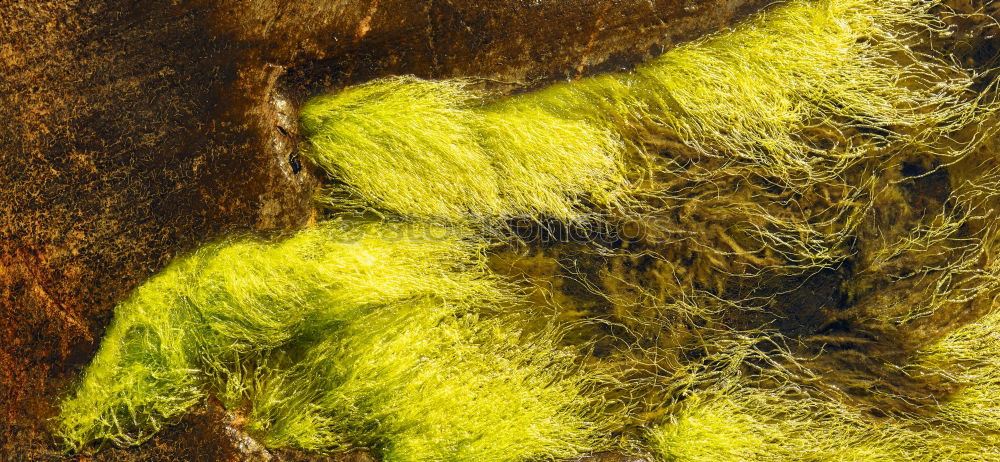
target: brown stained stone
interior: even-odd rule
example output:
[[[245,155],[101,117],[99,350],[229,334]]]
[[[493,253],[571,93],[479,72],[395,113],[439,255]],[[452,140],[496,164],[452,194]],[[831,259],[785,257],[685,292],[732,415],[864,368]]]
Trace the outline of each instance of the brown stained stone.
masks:
[[[60,458],[47,427],[55,411],[53,404],[94,352],[117,301],[176,256],[219,236],[237,233],[284,233],[305,225],[313,212],[310,199],[319,181],[314,171],[296,158],[296,108],[311,94],[391,74],[480,78],[511,90],[629,66],[679,43],[719,29],[767,4],[771,0],[321,0],[301,2],[214,0],[0,0],[0,327],[0,460],[47,460]],[[99,460],[227,460],[235,444],[219,435],[211,413],[197,412],[139,449],[117,450]]]

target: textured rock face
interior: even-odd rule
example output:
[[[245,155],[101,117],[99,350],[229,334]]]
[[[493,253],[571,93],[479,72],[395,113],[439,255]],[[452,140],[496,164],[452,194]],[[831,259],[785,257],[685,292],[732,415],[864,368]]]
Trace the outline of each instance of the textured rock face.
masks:
[[[296,156],[296,108],[311,94],[386,75],[413,74],[423,77],[471,77],[507,91],[624,67],[730,23],[766,5],[770,0],[427,0],[317,0],[312,2],[175,0],[161,3],[130,0],[0,0],[0,336],[0,460],[58,459],[45,428],[53,400],[94,352],[115,303],[173,257],[220,235],[246,232],[279,233],[302,227],[312,215],[311,198],[318,179]],[[158,460],[167,457],[219,460],[238,458],[239,438],[232,438],[219,412],[208,410],[188,419],[182,427],[137,450],[117,451],[100,456],[113,459]]]

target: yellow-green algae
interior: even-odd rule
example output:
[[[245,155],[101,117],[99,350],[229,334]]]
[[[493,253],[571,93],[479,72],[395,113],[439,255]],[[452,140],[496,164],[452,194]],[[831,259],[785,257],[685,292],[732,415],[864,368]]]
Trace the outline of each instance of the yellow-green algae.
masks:
[[[408,77],[384,79],[311,100],[302,110],[302,126],[310,144],[305,154],[337,179],[356,202],[412,217],[454,220],[540,215],[573,221],[627,205],[635,195],[658,195],[643,180],[665,174],[683,174],[676,164],[659,162],[656,147],[635,145],[675,137],[698,157],[719,157],[792,191],[837,178],[872,151],[872,146],[893,143],[915,149],[931,148],[978,120],[970,90],[972,78],[942,57],[912,49],[923,30],[944,27],[928,12],[936,3],[911,0],[821,0],[790,2],[729,32],[680,46],[628,73],[603,75],[500,100],[472,90],[462,81],[426,81]],[[837,149],[815,144],[815,134],[855,132],[868,129],[870,136],[848,136]],[[951,147],[946,154],[959,157],[964,150]]]
[[[537,331],[516,314],[498,315],[515,293],[484,268],[483,249],[451,234],[431,243],[382,239],[394,226],[367,224],[368,245],[325,249],[327,224],[279,244],[239,241],[202,250],[148,282],[119,307],[104,346],[60,416],[62,434],[73,449],[98,439],[133,445],[208,393],[251,418],[247,429],[271,445],[326,450],[369,446],[388,460],[520,460],[564,457],[606,445],[610,431],[622,436],[615,444],[668,460],[998,460],[994,314],[949,335],[948,331],[990,312],[1000,288],[995,224],[998,186],[995,152],[973,152],[996,131],[994,88],[976,88],[983,79],[927,45],[946,28],[931,12],[939,2],[911,0],[821,0],[789,2],[730,31],[679,47],[629,73],[599,76],[512,97],[483,94],[461,81],[431,82],[408,77],[381,80],[316,98],[303,108],[302,125],[310,141],[306,154],[337,181],[326,200],[334,213],[359,206],[417,221],[475,222],[487,232],[512,217],[549,218],[575,225],[601,220],[639,227],[641,237],[616,248],[591,249],[608,265],[585,274],[542,276],[543,284],[575,283],[611,307],[574,305],[584,297],[563,297],[560,318],[582,321],[580,332],[609,339],[600,355],[577,359],[552,330]],[[887,349],[837,348],[837,343],[873,340],[819,335],[794,340],[731,323],[773,308],[806,277],[826,271],[851,274],[842,284],[847,309],[829,318],[852,323]],[[871,396],[921,405],[880,410],[841,389],[837,355],[863,359],[897,375],[944,386],[923,397],[895,393],[882,376],[870,377]],[[932,200],[906,189],[946,167],[951,174],[944,197]],[[616,371],[617,379],[604,382],[577,361]],[[322,247],[301,266],[295,248]],[[906,296],[885,289],[897,281],[913,282]],[[638,403],[635,408],[605,407],[608,397]]]
[[[938,423],[918,420],[887,419],[879,421],[834,401],[810,398],[793,389],[775,389],[731,388],[691,399],[690,408],[680,412],[670,423],[653,430],[651,438],[660,460],[672,462],[801,461],[923,461],[996,461],[1000,451],[994,435],[990,436],[933,427]]]
[[[920,351],[909,369],[913,374],[943,374],[950,380],[961,385],[960,390],[941,402],[937,417],[940,421],[939,425],[947,425],[955,430],[993,439],[992,454],[996,459],[1000,459],[1000,379],[1000,308],[995,310],[971,324],[960,327],[939,341]]]
[[[588,392],[596,378],[579,372],[571,355],[554,345],[553,333],[527,334],[501,317],[479,318],[511,301],[513,293],[484,267],[481,245],[452,229],[332,222],[307,230],[275,244],[246,239],[212,245],[180,260],[147,282],[120,306],[96,356],[73,395],[62,404],[58,432],[69,448],[80,451],[96,440],[129,446],[143,441],[208,393],[218,396],[233,411],[249,407],[249,430],[268,444],[319,450],[367,447],[389,460],[522,460],[576,455],[598,441],[600,401]]]
[[[579,203],[583,196],[604,205],[613,204],[623,179],[619,171],[621,142],[615,135],[599,128],[556,117],[540,107],[494,105],[488,112],[473,109],[484,96],[465,88],[464,83],[452,81],[430,81],[401,77],[364,84],[333,95],[319,96],[309,101],[301,115],[303,131],[310,140],[310,159],[344,182],[349,189],[388,211],[414,217],[459,221],[471,216],[487,219],[492,217],[548,215],[575,221],[584,213]]]
[[[911,374],[943,375],[961,387],[937,405],[918,414],[873,416],[846,403],[842,394],[823,393],[809,382],[823,381],[823,376],[798,367],[794,360],[779,365],[778,357],[789,359],[786,353],[753,351],[745,346],[728,351],[729,361],[742,362],[755,357],[767,357],[768,368],[752,368],[753,374],[743,375],[738,367],[730,367],[726,373],[712,375],[713,381],[702,389],[689,393],[665,423],[654,428],[649,435],[653,451],[664,462],[809,461],[1000,461],[1000,317],[1000,311],[994,311],[914,354],[905,368]]]
[[[975,88],[982,76],[957,64],[930,44],[948,29],[932,10],[941,3],[912,0],[822,0],[788,2],[729,31],[678,47],[628,73],[602,75],[506,98],[473,91],[463,82],[391,78],[317,98],[302,108],[303,129],[310,142],[305,154],[327,170],[336,182],[328,199],[337,211],[345,207],[370,207],[410,217],[451,221],[476,220],[493,224],[512,217],[551,218],[574,224],[607,220],[613,228],[635,226],[641,238],[628,249],[594,249],[618,254],[605,269],[578,276],[591,290],[608,299],[618,320],[645,337],[671,338],[659,332],[678,318],[714,318],[719,312],[767,308],[799,278],[855,266],[857,275],[843,290],[850,304],[862,299],[887,281],[922,270],[930,282],[915,289],[915,300],[880,312],[874,303],[851,312],[891,334],[910,328],[906,322],[927,315],[982,281],[978,291],[986,293],[997,285],[976,275],[981,238],[964,234],[973,215],[945,203],[915,206],[906,202],[913,178],[902,174],[905,165],[919,165],[927,173],[959,163],[984,139],[997,131],[995,93]],[[547,137],[546,144],[526,144],[518,134],[527,123],[537,133],[564,133],[569,126],[583,135]],[[374,122],[377,113],[392,119],[386,126]],[[567,176],[545,180],[552,167]],[[434,110],[389,110],[409,106]]]

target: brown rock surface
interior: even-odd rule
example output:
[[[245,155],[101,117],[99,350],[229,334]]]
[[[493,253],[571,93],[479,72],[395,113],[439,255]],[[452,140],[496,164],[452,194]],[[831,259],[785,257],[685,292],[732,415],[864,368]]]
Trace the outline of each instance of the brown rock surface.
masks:
[[[623,67],[726,25],[766,4],[771,0],[321,0],[301,2],[214,0],[0,0],[0,266],[0,460],[45,460],[62,458],[46,429],[56,399],[95,350],[114,304],[171,258],[220,235],[241,232],[280,233],[305,225],[312,212],[310,198],[318,179],[296,158],[296,107],[310,94],[385,75],[414,74],[424,77],[477,77],[508,90]],[[103,452],[102,460],[233,460],[245,457],[218,411],[200,410],[141,448]]]

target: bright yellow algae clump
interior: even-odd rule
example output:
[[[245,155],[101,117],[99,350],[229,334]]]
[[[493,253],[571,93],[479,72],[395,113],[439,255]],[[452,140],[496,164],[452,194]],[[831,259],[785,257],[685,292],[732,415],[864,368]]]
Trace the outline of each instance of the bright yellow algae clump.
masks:
[[[310,158],[345,183],[348,190],[381,208],[407,216],[461,221],[469,219],[485,220],[497,217],[550,215],[569,221],[582,219],[581,195],[606,206],[615,203],[614,194],[623,180],[619,171],[621,143],[614,134],[591,126],[557,118],[543,110],[498,104],[488,111],[478,110],[482,97],[458,82],[433,82],[410,78],[393,78],[353,87],[338,94],[315,97],[301,110],[303,132],[310,138]]]
[[[533,460],[581,454],[601,444],[608,426],[600,423],[602,403],[583,392],[598,383],[566,368],[575,358],[566,352],[553,350],[552,338],[537,338],[526,344],[510,326],[512,320],[484,320],[474,317],[454,318],[452,310],[412,304],[372,313],[355,323],[343,337],[333,337],[314,348],[303,362],[288,372],[265,379],[252,411],[256,421],[278,423],[265,429],[267,445],[322,449],[341,446],[346,434],[367,447],[379,448],[385,460],[421,461],[428,460]],[[316,386],[300,387],[310,381]]]
[[[596,441],[598,401],[588,394],[594,380],[574,366],[572,355],[554,346],[552,334],[524,334],[511,322],[477,317],[510,302],[515,294],[485,268],[480,245],[453,231],[424,227],[331,222],[273,244],[244,239],[212,245],[178,261],[146,283],[118,308],[101,348],[58,417],[59,433],[69,448],[80,451],[96,440],[128,445],[140,443],[208,393],[220,398],[230,410],[250,413],[249,431],[271,444],[321,450],[368,447],[390,460],[519,460],[576,455]]]
[[[892,143],[957,158],[966,150],[942,147],[960,130],[983,120],[972,91],[973,77],[941,57],[912,49],[924,30],[943,27],[928,11],[936,3],[911,0],[819,0],[791,2],[750,20],[733,31],[680,46],[628,73],[604,75],[556,85],[533,93],[497,99],[469,90],[461,81],[428,81],[411,78],[389,78],[312,99],[302,110],[302,125],[310,143],[305,154],[339,181],[356,201],[401,215],[452,220],[545,215],[570,222],[633,204],[633,198],[660,195],[663,185],[643,180],[666,175],[689,176],[688,181],[711,180],[712,172],[692,173],[658,160],[662,142],[676,139],[698,156],[724,160],[721,170],[762,177],[789,190],[801,190],[826,181],[838,182],[847,169]],[[830,137],[843,145],[827,146],[824,139]]]
[[[996,441],[1000,441],[1000,310],[994,309],[991,313],[972,323],[956,329],[938,342],[925,348],[916,355],[913,373],[928,373],[943,374],[961,388],[942,402],[939,411],[939,425],[947,425],[955,431],[991,436]],[[1000,459],[1000,448],[994,448],[994,456]]]
[[[995,461],[1000,447],[991,436],[935,428],[935,422],[887,418],[881,422],[837,402],[785,394],[789,390],[768,390],[741,388],[713,394],[697,399],[669,423],[651,431],[651,443],[660,460],[667,462],[778,462],[793,460],[841,462],[952,461]]]
[[[777,462],[796,460],[823,462],[970,461],[992,461],[1000,458],[1000,421],[996,415],[1000,384],[997,380],[1000,364],[993,355],[997,350],[998,316],[994,314],[955,332],[932,347],[917,354],[909,368],[915,373],[939,373],[943,370],[962,371],[956,381],[965,381],[968,387],[933,407],[916,414],[873,415],[852,404],[844,393],[825,393],[815,386],[823,381],[823,375],[799,367],[788,352],[764,352],[729,351],[712,359],[717,362],[728,353],[733,364],[724,371],[702,370],[701,386],[688,390],[669,418],[649,432],[651,451],[663,462]],[[768,356],[769,367],[745,367],[751,362],[759,361]]]
[[[730,390],[724,393],[693,399],[690,408],[677,415],[669,424],[659,427],[652,432],[652,441],[662,460],[672,462],[716,462],[805,460],[814,461],[886,461],[897,460],[901,453],[888,435],[881,433],[878,428],[866,428],[862,418],[832,404],[798,398],[785,398],[772,391],[750,390]]]
[[[777,292],[794,291],[801,280],[777,278],[845,270],[840,295],[847,309],[836,314],[891,348],[920,319],[962,312],[968,300],[993,298],[998,287],[992,224],[998,175],[966,157],[982,138],[995,133],[996,103],[972,90],[977,76],[920,45],[944,26],[928,12],[938,2],[913,0],[819,0],[787,2],[731,31],[679,47],[629,73],[599,76],[509,98],[482,94],[457,81],[436,82],[404,77],[381,80],[316,98],[303,108],[302,125],[310,140],[307,155],[336,179],[329,202],[334,208],[369,207],[417,221],[480,221],[492,226],[509,217],[553,218],[572,224],[636,213],[641,227],[649,216],[667,218],[658,240],[631,242],[588,288],[613,306],[613,319],[595,319],[592,307],[566,307],[599,334],[621,340],[626,354],[587,359],[622,369],[631,382],[611,386],[573,367],[573,354],[556,348],[558,333],[528,334],[520,330],[522,320],[491,314],[513,297],[511,291],[485,268],[480,247],[458,235],[431,240],[409,239],[404,227],[370,224],[348,235],[330,223],[274,245],[240,240],[203,249],[151,280],[119,307],[105,343],[60,417],[63,438],[76,450],[97,439],[135,445],[209,393],[249,418],[248,431],[270,445],[322,450],[369,446],[387,460],[526,460],[567,457],[602,445],[618,421],[657,426],[646,446],[664,460],[995,460],[997,364],[988,358],[993,338],[980,322],[927,349],[909,365],[884,364],[885,368],[949,376],[963,388],[919,416],[874,416],[823,386],[824,375],[785,377],[780,352],[763,353],[729,369],[755,362],[756,372],[733,378],[716,372],[727,337],[739,335],[722,316],[770,307]],[[965,167],[976,180],[962,187],[951,169],[948,190],[931,200],[904,191],[913,180],[903,164],[920,165],[929,176],[938,168]],[[908,298],[854,305],[885,281],[919,279]],[[643,402],[645,415],[607,415],[599,392]]]

